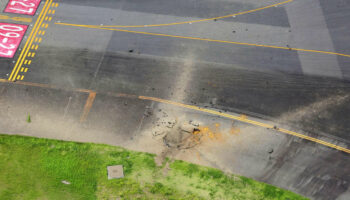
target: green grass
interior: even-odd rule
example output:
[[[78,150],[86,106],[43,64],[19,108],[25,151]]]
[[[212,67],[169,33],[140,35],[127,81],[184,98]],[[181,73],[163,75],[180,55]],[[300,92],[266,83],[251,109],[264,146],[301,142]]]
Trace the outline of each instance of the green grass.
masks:
[[[291,192],[241,176],[226,174],[216,169],[196,165],[181,161],[169,161],[170,171],[164,172],[165,164],[159,167],[154,163],[154,154],[136,152],[117,147],[99,144],[68,142],[19,136],[0,135],[0,200],[24,199],[80,199],[84,200],[95,199],[210,199],[247,199],[251,200],[258,199],[288,199],[293,200],[305,198]],[[125,178],[119,179],[107,180],[106,165],[123,164]],[[70,185],[62,184],[62,180],[70,181]]]

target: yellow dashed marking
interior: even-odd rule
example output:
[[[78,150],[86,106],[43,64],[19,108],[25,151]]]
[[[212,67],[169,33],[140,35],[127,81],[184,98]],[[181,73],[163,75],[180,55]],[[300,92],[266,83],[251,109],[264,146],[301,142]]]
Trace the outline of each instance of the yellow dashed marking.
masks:
[[[32,61],[30,60],[29,59],[28,65],[30,65]]]
[[[31,32],[18,59],[17,60],[15,65],[8,79],[8,80],[13,81],[15,81],[17,77],[18,79],[18,74],[22,66],[24,61],[26,58],[29,51],[40,28],[47,13],[47,12],[52,4],[52,1],[54,0],[47,0],[44,5],[42,10],[41,10],[38,18],[37,19]]]
[[[24,78],[24,75],[22,75],[20,79],[21,80],[25,79]]]
[[[25,60],[24,64],[26,65],[28,62],[28,60]]]
[[[24,70],[23,66],[20,71],[23,72]]]
[[[28,68],[25,68],[24,72],[26,73],[28,70]]]

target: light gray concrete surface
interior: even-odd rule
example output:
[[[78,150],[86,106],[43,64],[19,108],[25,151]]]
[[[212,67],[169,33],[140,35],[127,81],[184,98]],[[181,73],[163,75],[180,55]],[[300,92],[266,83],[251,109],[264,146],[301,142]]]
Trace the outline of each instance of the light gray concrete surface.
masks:
[[[319,0],[308,0],[304,1],[296,1],[289,4],[286,9],[292,32],[293,32],[291,47],[319,50],[334,52],[335,51],[332,39],[328,30],[324,15]],[[336,56],[330,55],[321,55],[302,52],[298,52],[299,57],[303,71],[303,73],[308,74],[322,76],[326,76],[338,78],[343,78],[342,73]]]

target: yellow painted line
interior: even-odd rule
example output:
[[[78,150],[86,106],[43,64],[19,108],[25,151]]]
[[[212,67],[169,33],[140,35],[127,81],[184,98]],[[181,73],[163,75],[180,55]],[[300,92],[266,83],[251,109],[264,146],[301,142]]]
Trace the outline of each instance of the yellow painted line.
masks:
[[[14,80],[18,73],[20,68],[22,65],[25,58],[29,51],[29,47],[32,45],[33,41],[36,36],[37,33],[48,10],[52,2],[52,0],[47,0],[42,10],[41,11],[37,21],[36,22],[26,43],[23,50],[20,55],[17,61],[13,70],[12,71],[10,77],[9,75],[9,80],[15,81]]]
[[[24,64],[26,65],[28,62],[28,60],[25,60]]]
[[[25,79],[24,78],[24,75],[22,75],[20,79],[21,80]]]
[[[44,33],[47,31],[44,30],[40,32],[42,33],[41,34],[42,36],[46,34]]]
[[[48,21],[51,21],[52,19],[52,17],[50,17],[49,16]]]
[[[48,16],[46,16],[45,19],[46,22],[48,20]]]
[[[28,70],[28,68],[25,68],[24,72],[26,73]]]
[[[20,71],[23,72],[24,70],[23,66]]]
[[[107,25],[101,26],[99,27],[110,28],[134,28],[151,27],[170,26],[184,24],[190,24],[200,22],[210,21],[215,20],[227,18],[245,14],[251,13],[274,7],[288,3],[292,2],[294,0],[288,0],[286,1],[285,1],[267,6],[250,10],[228,15],[211,18],[196,20],[180,22],[169,23],[165,24],[159,24],[139,25]],[[61,23],[57,23],[55,24],[59,24]]]
[[[28,65],[30,65],[32,61],[30,60],[29,59]]]
[[[27,56],[30,57],[34,57],[36,53],[34,52],[32,52],[31,56]]]
[[[49,24],[47,24],[46,23],[45,28],[48,28]]]
[[[39,38],[38,43],[41,43],[42,42],[42,38]]]
[[[38,49],[38,45],[36,45],[35,48],[36,51]]]
[[[17,76],[17,80],[20,80],[20,77],[22,76],[18,75]]]
[[[37,36],[35,39],[35,42],[39,41],[38,40]]]
[[[179,103],[154,97],[140,96],[131,95],[127,94],[123,94],[107,93],[109,95],[119,97],[130,97],[134,98],[135,97],[144,100],[149,100],[153,101],[172,105],[185,108],[207,113],[214,114],[212,115],[220,116],[239,121],[254,125],[261,127],[272,129],[275,127],[269,124],[264,123],[248,119],[249,118],[245,115],[236,116],[216,111],[196,106]],[[348,153],[350,153],[350,149],[345,148],[325,141],[321,140],[299,133],[287,130],[282,128],[274,129],[276,131],[287,134],[317,143],[326,146]],[[66,90],[87,93],[89,93],[89,96],[85,105],[83,109],[89,110],[91,107],[97,92],[92,90],[84,89],[72,88],[68,89],[66,88],[62,88]],[[62,89],[56,86],[45,84],[36,83],[28,82],[12,82],[5,79],[0,79],[0,82],[5,83],[16,84],[28,86],[56,89]],[[29,69],[26,67],[25,72]],[[83,113],[82,117],[85,114]],[[83,111],[86,112],[88,111]]]
[[[12,17],[5,15],[0,15],[0,19],[7,19],[15,21],[27,22],[31,23],[29,22],[32,22],[32,19],[30,18],[16,17]]]
[[[156,36],[167,37],[184,39],[195,40],[203,41],[220,43],[233,44],[246,46],[263,47],[267,48],[280,49],[294,51],[308,52],[324,54],[337,55],[339,56],[350,57],[350,55],[346,54],[325,51],[315,50],[296,48],[291,48],[278,46],[268,45],[249,43],[238,42],[230,41],[218,40],[214,39],[204,38],[193,37],[183,36],[173,35],[154,33],[137,31],[133,31],[121,29],[103,28],[98,26],[82,25],[76,24],[60,23],[60,25],[89,28],[93,29],[108,30],[122,32],[132,33],[139,34]]]
[[[185,108],[212,114],[217,116],[221,116],[227,118],[235,120],[254,125],[265,128],[273,129],[275,127],[272,125],[252,120],[249,120],[247,117],[230,115],[231,114],[222,113],[217,111],[199,107],[197,106],[188,105],[171,101],[153,97],[139,96],[139,99],[148,100],[172,105]],[[345,148],[325,141],[321,140],[299,133],[291,131],[281,128],[277,128],[276,131],[287,134],[317,143],[332,148],[345,152],[350,154],[350,149]]]
[[[55,10],[52,10],[52,14],[55,14]]]
[[[52,10],[50,10],[49,9],[48,14],[51,14]]]
[[[96,92],[90,92],[85,104],[83,112],[80,119],[80,122],[84,122],[86,119],[88,115],[93,104],[94,100],[96,96]]]

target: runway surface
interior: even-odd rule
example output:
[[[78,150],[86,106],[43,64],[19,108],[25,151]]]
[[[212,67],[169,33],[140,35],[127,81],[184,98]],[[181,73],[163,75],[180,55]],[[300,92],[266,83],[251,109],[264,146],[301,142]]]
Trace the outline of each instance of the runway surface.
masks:
[[[159,110],[175,110],[172,116],[198,120],[208,124],[216,122],[229,127],[232,121],[237,121],[242,130],[247,130],[240,140],[244,145],[245,152],[237,148],[236,143],[211,147],[216,154],[207,154],[206,164],[273,184],[316,199],[347,199],[350,195],[350,154],[346,152],[350,147],[350,23],[350,2],[343,0],[263,0],[181,0],[175,1],[153,0],[143,1],[125,0],[43,0],[34,16],[0,13],[0,22],[30,25],[14,58],[0,58],[0,94],[2,119],[0,132],[82,141],[99,142],[127,146],[138,138],[145,135],[159,116],[147,117],[144,121],[144,113],[149,110],[155,113]],[[28,112],[45,122],[30,126],[20,123]],[[156,152],[141,142],[135,149]],[[0,9],[4,10],[8,2],[0,1]],[[268,152],[268,148],[274,148],[272,157]],[[198,162],[194,158],[186,157],[188,161]],[[73,124],[79,128],[66,129]],[[87,137],[78,131],[86,130]],[[251,137],[259,138],[254,143]],[[61,136],[59,131],[67,132]]]

